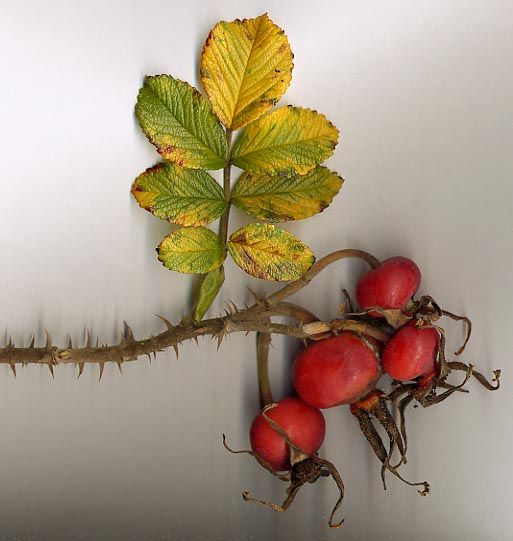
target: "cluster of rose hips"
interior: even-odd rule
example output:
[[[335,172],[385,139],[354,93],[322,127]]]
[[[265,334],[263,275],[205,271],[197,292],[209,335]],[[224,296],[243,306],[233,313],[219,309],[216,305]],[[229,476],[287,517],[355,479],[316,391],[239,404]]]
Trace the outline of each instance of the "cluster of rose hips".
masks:
[[[425,407],[443,401],[456,391],[460,391],[472,375],[487,389],[496,390],[501,371],[495,371],[494,385],[471,366],[461,362],[445,360],[445,331],[435,323],[444,315],[467,323],[467,338],[456,354],[462,353],[472,328],[468,318],[445,311],[430,297],[413,300],[421,281],[421,272],[414,262],[404,257],[394,257],[385,261],[360,278],[356,287],[356,298],[361,311],[344,315],[358,321],[363,332],[338,331],[335,324],[328,336],[308,341],[295,359],[292,368],[292,379],[297,395],[266,406],[255,418],[250,431],[251,451],[240,451],[251,454],[269,471],[281,479],[290,482],[285,503],[279,505],[252,498],[245,491],[243,499],[268,505],[277,511],[286,511],[302,484],[332,475],[340,490],[340,497],[330,517],[330,526],[337,527],[344,521],[333,523],[333,516],[343,499],[343,482],[332,463],[316,456],[325,436],[325,421],[321,409],[347,405],[357,419],[361,430],[381,463],[383,484],[387,470],[409,485],[423,487],[418,491],[423,496],[430,490],[427,482],[410,483],[399,474],[398,468],[406,462],[407,441],[405,423],[405,410],[414,399]],[[447,383],[447,377],[453,369],[465,372],[464,381],[458,385]],[[393,379],[388,394],[376,386],[384,372]],[[388,450],[373,422],[384,428],[390,440]],[[394,466],[391,461],[395,449],[399,454],[399,461]]]

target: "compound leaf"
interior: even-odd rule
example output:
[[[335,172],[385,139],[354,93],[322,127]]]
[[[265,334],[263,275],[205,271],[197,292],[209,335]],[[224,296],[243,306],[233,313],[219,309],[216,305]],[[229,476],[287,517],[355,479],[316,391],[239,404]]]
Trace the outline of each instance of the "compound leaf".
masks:
[[[259,117],[276,103],[285,91],[290,83],[293,64],[293,57],[288,40],[283,31],[264,14],[256,18],[217,23],[210,33],[204,46],[201,59],[200,74],[203,86],[217,116],[226,127],[232,130],[237,130]]]
[[[165,238],[160,244],[157,249],[159,259],[168,269],[184,273],[193,274],[205,274],[219,267],[223,262],[225,258],[225,252],[218,236],[212,230],[202,227],[185,227],[175,231]]]
[[[321,212],[328,206],[343,184],[343,179],[323,166],[319,166],[302,176],[294,175],[288,177],[277,175],[257,174],[246,172],[241,175],[234,188],[232,195],[232,203],[246,213],[257,218],[270,222],[281,222],[306,218]]]
[[[315,257],[308,247],[293,235],[287,231],[279,229],[272,225],[254,223],[241,228],[232,234],[229,240],[228,247],[230,254],[238,266],[252,276],[268,280],[283,281],[296,280],[302,276],[315,261]]]
[[[168,75],[147,76],[139,93],[136,108],[136,115],[142,129],[152,144],[157,147],[157,151],[167,160],[179,166],[197,169],[219,169],[225,166],[228,153],[226,138],[223,128],[212,111],[209,102],[193,87]]]
[[[252,172],[265,172],[271,174],[305,174],[326,159],[331,155],[338,141],[338,129],[321,114],[309,109],[287,106],[277,110],[252,123],[243,130],[234,145],[232,152],[232,163],[242,169]]]
[[[226,211],[228,203],[225,199],[223,190],[219,184],[205,171],[182,168],[168,163],[160,163],[141,174],[135,181],[132,187],[132,193],[141,207],[158,217],[183,226],[198,226],[205,225],[213,221]]]

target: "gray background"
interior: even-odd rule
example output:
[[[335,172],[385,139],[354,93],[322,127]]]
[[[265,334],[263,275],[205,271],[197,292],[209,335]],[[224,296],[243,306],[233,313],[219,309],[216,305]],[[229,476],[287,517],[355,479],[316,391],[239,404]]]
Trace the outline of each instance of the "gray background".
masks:
[[[472,316],[476,329],[465,356],[488,374],[493,367],[504,368],[504,391],[492,395],[473,383],[471,395],[460,395],[438,407],[412,413],[410,423],[410,461],[404,472],[411,478],[429,478],[434,489],[426,499],[393,479],[383,494],[377,466],[347,409],[327,410],[328,436],[323,452],[341,467],[347,486],[344,530],[332,533],[324,523],[337,492],[328,480],[305,489],[292,509],[284,516],[240,501],[242,489],[279,501],[283,487],[245,456],[229,456],[220,445],[223,431],[235,448],[248,446],[248,427],[258,407],[252,337],[231,336],[218,353],[209,338],[183,346],[179,363],[165,352],[151,366],[145,359],[125,367],[122,378],[113,365],[99,385],[97,368],[90,367],[77,382],[75,368],[59,367],[53,380],[44,368],[24,368],[15,380],[7,366],[0,366],[0,539],[297,540],[432,540],[504,540],[513,538],[511,492],[513,444],[511,379],[513,311],[513,157],[513,4],[508,1],[334,1],[330,2],[140,1],[0,1],[0,149],[2,167],[0,207],[1,291],[0,329],[21,344],[46,327],[61,344],[67,332],[80,341],[86,327],[109,342],[118,336],[124,318],[141,338],[162,328],[154,313],[163,313],[176,322],[188,306],[191,278],[166,271],[155,258],[154,248],[170,227],[139,209],[128,193],[133,178],[158,158],[133,121],[133,105],[144,74],[169,73],[196,84],[199,51],[209,30],[217,20],[256,16],[265,11],[287,32],[295,55],[293,80],[283,102],[319,109],[341,129],[341,143],[328,165],[348,179],[339,197],[322,215],[285,226],[306,241],[319,256],[340,247],[361,247],[383,258],[400,253],[415,258],[424,273],[421,292],[433,294],[447,309]],[[341,286],[352,287],[363,266],[344,262],[328,270],[297,298],[326,319],[335,316]],[[247,276],[228,262],[226,288],[210,314],[220,313],[227,298],[241,304],[248,299],[247,285],[262,293],[276,287]],[[296,344],[276,338],[271,357],[276,396],[289,392],[288,365]],[[461,326],[448,322],[451,349],[462,339]],[[246,218],[234,211],[231,227],[246,223]]]

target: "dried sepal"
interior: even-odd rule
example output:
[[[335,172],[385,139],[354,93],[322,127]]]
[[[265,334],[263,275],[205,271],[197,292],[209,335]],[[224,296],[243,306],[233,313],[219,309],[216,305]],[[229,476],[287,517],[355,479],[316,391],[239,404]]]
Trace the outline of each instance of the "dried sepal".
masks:
[[[424,487],[418,491],[420,495],[425,495],[429,493],[430,487],[428,481],[415,482],[411,482],[407,480],[397,471],[399,466],[406,461],[406,446],[403,441],[401,429],[398,428],[395,421],[386,408],[385,395],[379,391],[375,390],[358,402],[351,405],[351,412],[357,419],[362,433],[382,465],[381,472],[381,476],[384,489],[386,490],[386,482],[385,475],[387,470],[407,485],[417,487]],[[390,446],[388,452],[372,420],[373,415],[387,433],[390,440]],[[393,453],[396,446],[399,448],[401,456],[400,462],[394,466],[390,464]]]
[[[479,372],[475,370],[472,370],[472,376],[477,379],[480,384],[488,390],[493,391],[498,390],[500,386],[501,369],[497,369],[493,371],[493,377],[491,381],[487,379],[484,375]],[[456,361],[452,361],[448,363],[451,370],[456,370],[461,371],[468,372],[470,366],[462,362]]]

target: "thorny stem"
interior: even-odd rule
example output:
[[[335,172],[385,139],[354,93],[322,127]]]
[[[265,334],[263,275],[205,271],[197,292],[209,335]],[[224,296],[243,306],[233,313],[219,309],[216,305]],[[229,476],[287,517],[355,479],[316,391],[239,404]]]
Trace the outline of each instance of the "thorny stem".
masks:
[[[347,257],[358,257],[365,260],[372,266],[378,265],[378,260],[369,254],[358,250],[347,249],[334,252],[321,259],[298,281],[288,284],[266,299],[259,301],[245,309],[235,310],[225,316],[201,321],[198,325],[183,322],[176,326],[160,316],[166,326],[166,330],[158,335],[140,340],[135,339],[130,328],[126,324],[124,335],[120,343],[111,346],[94,344],[89,339],[84,347],[73,348],[70,340],[64,349],[54,346],[49,336],[44,347],[34,347],[34,341],[26,348],[15,347],[10,340],[5,348],[0,348],[0,363],[10,364],[14,372],[16,364],[38,364],[46,365],[52,370],[55,365],[74,363],[78,365],[81,372],[86,363],[97,363],[102,374],[105,363],[111,362],[120,363],[134,360],[141,356],[151,356],[172,346],[177,353],[179,343],[205,335],[216,336],[220,345],[225,335],[236,332],[267,332],[286,335],[299,339],[310,338],[314,333],[305,326],[295,326],[269,322],[264,319],[277,315],[285,315],[300,319],[299,315],[309,318],[314,315],[298,306],[280,302],[305,287],[318,274],[330,264]]]

